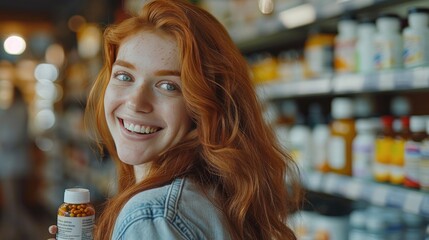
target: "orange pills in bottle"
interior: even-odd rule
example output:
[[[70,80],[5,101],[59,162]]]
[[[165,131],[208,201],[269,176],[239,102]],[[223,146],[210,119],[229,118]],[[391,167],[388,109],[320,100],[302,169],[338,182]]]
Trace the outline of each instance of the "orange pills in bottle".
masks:
[[[93,235],[92,237],[94,222],[95,214],[95,210],[93,206],[90,202],[90,193],[88,189],[80,188],[71,188],[65,190],[64,197],[64,203],[60,206],[58,210],[57,221],[58,231],[57,236],[57,240],[93,240]]]

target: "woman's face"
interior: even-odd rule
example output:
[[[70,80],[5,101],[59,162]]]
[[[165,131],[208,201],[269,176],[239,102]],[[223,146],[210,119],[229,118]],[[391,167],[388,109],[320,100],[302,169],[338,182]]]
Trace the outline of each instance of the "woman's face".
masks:
[[[180,66],[178,48],[177,44],[174,38],[162,32],[141,31],[123,40],[120,46],[116,60],[112,68],[112,73],[106,91],[104,100],[105,114],[108,126],[116,146],[119,158],[125,163],[136,166],[154,160],[164,151],[181,141],[191,128],[191,120],[186,110],[183,96],[181,90]]]

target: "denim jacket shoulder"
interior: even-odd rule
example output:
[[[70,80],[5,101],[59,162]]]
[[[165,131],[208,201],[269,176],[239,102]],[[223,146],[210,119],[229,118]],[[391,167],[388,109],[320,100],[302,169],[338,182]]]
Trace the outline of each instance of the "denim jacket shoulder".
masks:
[[[203,193],[195,183],[189,179],[183,178],[174,180],[171,184],[165,186],[141,192],[130,199],[125,205],[119,214],[115,224],[112,239],[117,240],[152,239],[203,239],[218,240],[231,239],[227,226],[227,222],[223,214],[209,199],[205,193]]]

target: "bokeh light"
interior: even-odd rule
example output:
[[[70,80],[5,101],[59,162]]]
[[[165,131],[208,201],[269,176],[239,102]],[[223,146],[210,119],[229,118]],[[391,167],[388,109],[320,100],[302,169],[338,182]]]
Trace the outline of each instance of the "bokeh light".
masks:
[[[21,37],[16,35],[11,35],[13,36],[9,36],[4,42],[4,48],[7,53],[13,55],[18,55],[22,54],[25,50],[26,48],[26,44],[25,40]]]

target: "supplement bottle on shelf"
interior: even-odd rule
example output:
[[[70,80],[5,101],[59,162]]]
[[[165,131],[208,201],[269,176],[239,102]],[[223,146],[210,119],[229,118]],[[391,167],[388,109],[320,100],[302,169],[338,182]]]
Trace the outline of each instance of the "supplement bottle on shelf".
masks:
[[[381,70],[399,68],[403,66],[402,61],[403,63],[402,56],[403,48],[402,37],[400,32],[401,26],[401,20],[399,16],[395,14],[384,13],[379,16],[376,21],[377,32],[375,36],[375,51],[374,62],[376,70]]]
[[[58,227],[57,240],[92,240],[93,238],[92,234],[93,232],[95,214],[95,210],[93,206],[90,202],[90,193],[88,189],[78,188],[71,188],[65,190],[64,197],[64,203],[58,208],[57,225]]]
[[[305,74],[306,78],[319,78],[329,76],[333,73],[333,55],[334,35],[320,32],[319,29],[311,29],[308,37],[305,43],[304,52],[305,70]]]
[[[358,119],[356,122],[356,128],[357,134],[353,141],[353,151],[352,168],[353,176],[357,178],[369,180],[372,179],[372,171],[371,173],[373,158],[374,160],[374,147],[376,138],[375,127],[372,119]]]
[[[329,170],[328,165],[328,142],[330,135],[330,131],[328,123],[327,116],[323,113],[321,105],[318,103],[313,103],[309,106],[308,117],[309,121],[309,126],[311,129],[311,137],[312,161],[312,168],[317,171],[322,172],[326,172]]]
[[[374,37],[376,30],[375,24],[373,20],[367,18],[359,21],[357,29],[358,34],[356,46],[357,64],[356,62],[357,68],[357,72],[364,73],[369,73],[373,72],[375,68],[374,65],[374,54],[375,50]]]
[[[411,135],[409,140],[405,144],[405,150],[404,165],[405,175],[404,186],[412,188],[420,188],[419,177],[419,169],[422,158],[421,150],[423,142],[427,137],[426,128],[426,116],[410,116],[410,125]]]
[[[366,211],[358,209],[351,212],[349,221],[350,227],[348,239],[351,240],[368,240],[367,236],[366,225],[367,219],[368,219]]]
[[[389,172],[392,154],[392,148],[394,136],[393,125],[393,116],[382,116],[381,118],[382,128],[381,132],[377,135],[375,145],[375,155],[373,167],[373,174],[375,181],[382,182],[387,182],[389,179]]]
[[[354,113],[352,100],[350,98],[340,97],[332,99],[331,108],[332,121],[330,126],[331,130],[331,137],[329,143],[329,157],[328,162],[330,171],[335,173],[352,176],[352,142],[356,135],[355,128],[355,122],[353,114]]]
[[[393,141],[389,177],[390,183],[394,184],[399,185],[403,184],[404,180],[404,167],[405,145],[406,141],[409,140],[411,134],[409,126],[409,116],[403,116],[403,117],[395,119],[393,126],[395,132],[395,136]]]
[[[356,37],[357,23],[355,17],[352,15],[345,15],[341,17],[338,23],[338,33],[335,38],[334,47],[334,67],[336,72],[341,73],[348,73],[356,71],[356,65],[355,61],[356,57],[356,45],[357,35]]]
[[[305,123],[304,117],[300,114],[298,114],[297,120],[295,124],[290,129],[288,142],[290,143],[290,147],[291,153],[294,159],[297,163],[303,173],[307,172],[311,169],[313,165],[311,161],[311,148],[312,150],[311,141],[311,131],[309,127]]]
[[[428,136],[425,140],[424,138],[421,148],[421,153],[422,157],[421,161],[419,165],[419,179],[420,187],[422,191],[429,192],[429,117],[427,117],[426,122],[426,133]]]
[[[403,57],[404,67],[415,67],[429,65],[429,29],[428,25],[429,21],[429,8],[425,8],[413,7],[408,10],[408,20],[409,26],[403,30],[404,50]]]

